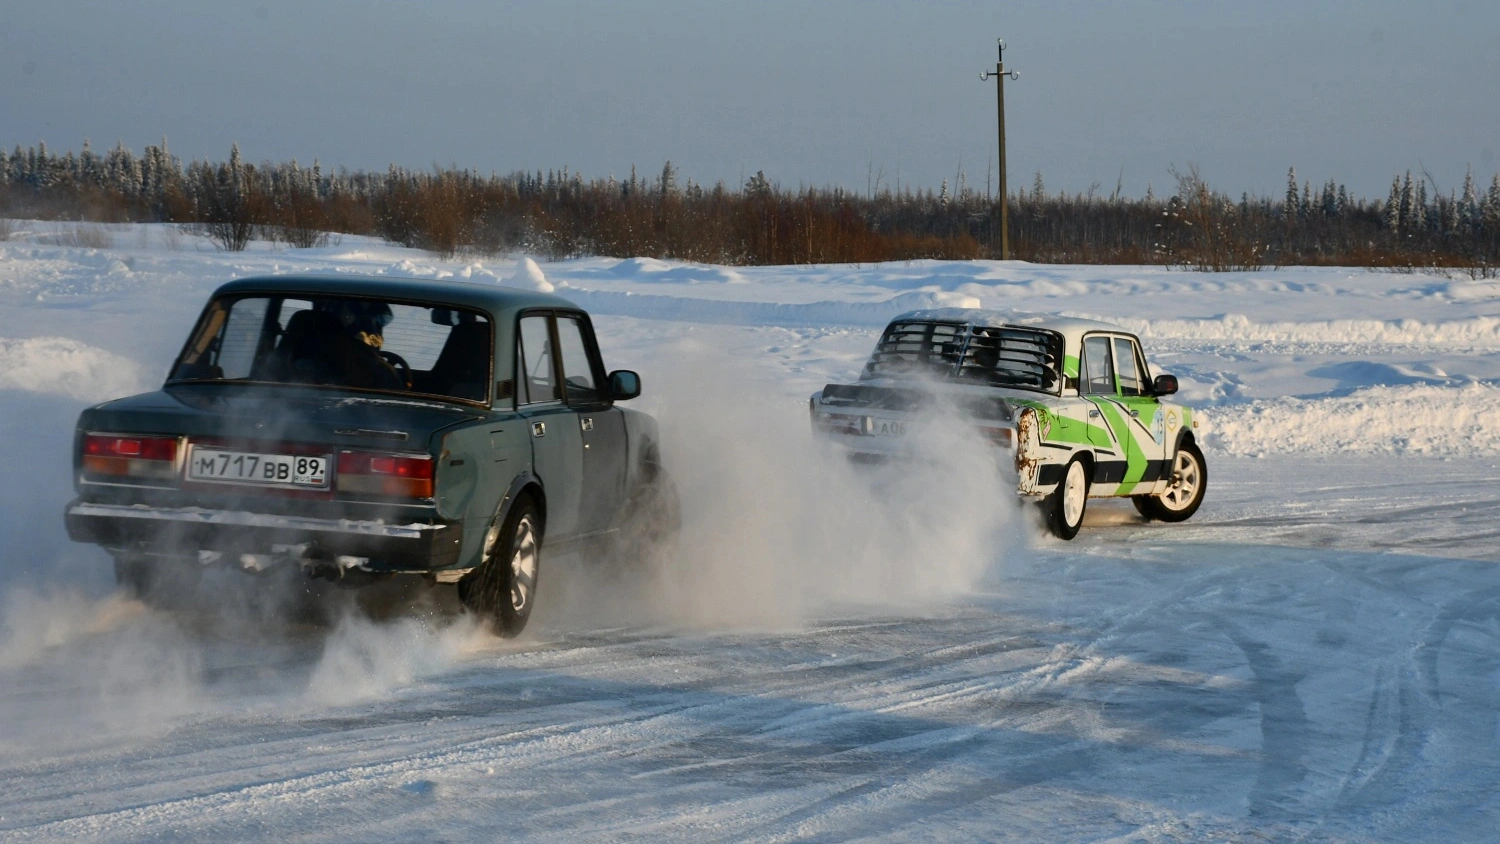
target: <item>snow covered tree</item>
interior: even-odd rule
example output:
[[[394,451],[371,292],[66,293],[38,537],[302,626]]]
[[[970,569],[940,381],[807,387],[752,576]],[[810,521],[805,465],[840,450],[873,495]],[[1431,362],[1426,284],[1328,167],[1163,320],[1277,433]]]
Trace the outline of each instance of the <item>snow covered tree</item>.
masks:
[[[1400,201],[1400,207],[1399,229],[1403,235],[1409,234],[1413,229],[1414,207],[1416,203],[1416,194],[1409,169],[1405,175],[1402,185]]]
[[[1491,234],[1500,233],[1500,173],[1496,173],[1492,179],[1492,183],[1486,195],[1482,210],[1482,215],[1484,226]]]
[[[677,170],[668,159],[665,163],[659,179],[659,191],[662,198],[676,194],[678,190],[677,179]]]
[[[1403,192],[1400,177],[1396,176],[1393,180],[1384,211],[1384,222],[1387,228],[1393,232],[1400,234],[1402,222],[1402,212]]]
[[[1462,234],[1470,234],[1481,222],[1481,215],[1478,197],[1473,177],[1472,167],[1466,173],[1459,200],[1457,229]]]

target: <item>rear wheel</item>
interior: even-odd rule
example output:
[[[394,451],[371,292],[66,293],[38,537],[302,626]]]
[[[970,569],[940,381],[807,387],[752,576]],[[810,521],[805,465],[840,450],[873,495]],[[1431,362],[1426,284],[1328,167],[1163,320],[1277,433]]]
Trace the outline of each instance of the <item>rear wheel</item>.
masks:
[[[1201,452],[1195,444],[1186,441],[1178,450],[1172,464],[1172,472],[1168,487],[1161,495],[1132,497],[1145,500],[1137,502],[1137,507],[1145,518],[1177,523],[1190,518],[1201,505],[1206,489],[1207,476],[1206,463]]]
[[[144,556],[122,552],[113,552],[113,567],[117,585],[120,590],[131,597],[142,598],[151,591],[152,579],[149,564]]]
[[[1151,495],[1131,495],[1130,499],[1135,508],[1145,521],[1151,521],[1156,518],[1155,501],[1155,496]]]
[[[538,510],[529,496],[516,501],[502,524],[497,518],[486,535],[480,564],[458,582],[459,600],[501,636],[513,637],[524,629],[534,606],[539,572],[543,530]]]
[[[1075,457],[1065,469],[1063,478],[1054,492],[1048,497],[1046,507],[1048,527],[1053,534],[1062,539],[1071,540],[1078,534],[1086,509],[1089,485],[1086,461]]]

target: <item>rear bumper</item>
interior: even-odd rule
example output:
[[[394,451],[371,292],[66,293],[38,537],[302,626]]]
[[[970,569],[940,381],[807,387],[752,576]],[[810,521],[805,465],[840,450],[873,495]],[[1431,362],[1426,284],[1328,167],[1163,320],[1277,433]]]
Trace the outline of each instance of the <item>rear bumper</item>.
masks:
[[[73,501],[64,513],[67,530],[71,540],[114,548],[133,548],[164,553],[205,550],[241,554],[285,554],[288,547],[300,547],[301,555],[330,558],[345,557],[362,559],[360,567],[373,571],[427,571],[452,567],[458,560],[462,537],[461,525],[455,522],[391,524],[381,520],[335,519],[189,507],[161,507]]]
[[[841,424],[831,424],[814,416],[813,433],[824,441],[841,448],[857,461],[882,463],[925,459],[918,446],[907,438],[904,427],[895,435],[880,435],[882,423],[901,422],[905,420],[853,415],[846,417],[854,421]],[[1023,414],[1020,423],[1007,440],[993,445],[997,466],[1015,480],[1018,494],[1022,496],[1037,497],[1050,494],[1062,478],[1064,463],[1049,462],[1036,439],[1033,418]]]

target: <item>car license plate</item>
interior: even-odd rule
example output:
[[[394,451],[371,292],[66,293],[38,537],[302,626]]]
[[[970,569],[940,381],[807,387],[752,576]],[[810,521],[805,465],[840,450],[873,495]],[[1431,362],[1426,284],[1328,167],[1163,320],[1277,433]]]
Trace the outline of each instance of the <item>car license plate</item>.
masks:
[[[903,437],[907,434],[907,424],[901,420],[882,419],[876,418],[872,420],[872,434],[876,436]]]
[[[225,483],[276,485],[320,489],[328,488],[328,455],[289,455],[242,452],[200,447],[194,447],[189,458],[187,477],[191,480]]]

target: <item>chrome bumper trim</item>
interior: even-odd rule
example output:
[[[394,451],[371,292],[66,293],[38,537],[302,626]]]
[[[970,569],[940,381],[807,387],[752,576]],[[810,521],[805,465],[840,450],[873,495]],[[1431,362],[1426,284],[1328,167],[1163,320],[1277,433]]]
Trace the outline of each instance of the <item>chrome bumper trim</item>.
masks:
[[[350,535],[407,539],[421,539],[427,533],[441,529],[443,525],[417,523],[400,525],[388,524],[382,521],[313,518],[255,513],[244,511],[215,510],[195,507],[177,508],[150,507],[143,505],[117,505],[93,503],[75,503],[67,509],[70,516],[150,520],[202,525],[215,525],[323,532]]]

